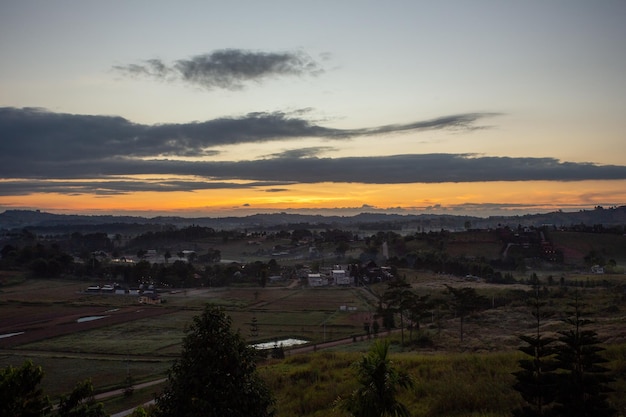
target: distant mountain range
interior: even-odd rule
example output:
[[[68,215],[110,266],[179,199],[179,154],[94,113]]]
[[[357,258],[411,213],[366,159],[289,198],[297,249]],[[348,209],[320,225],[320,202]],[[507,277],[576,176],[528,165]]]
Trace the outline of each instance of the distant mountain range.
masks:
[[[409,215],[376,213],[363,213],[352,216],[329,216],[288,213],[258,214],[242,217],[207,217],[189,218],[173,216],[148,218],[144,217],[104,215],[69,215],[48,213],[35,210],[8,210],[0,214],[0,230],[8,231],[25,228],[43,232],[75,231],[84,232],[126,230],[130,228],[159,228],[167,226],[182,227],[194,225],[213,228],[217,230],[246,229],[250,230],[290,228],[358,228],[366,230],[408,230],[425,231],[445,229],[450,230],[462,230],[468,227],[477,228],[497,227],[498,225],[519,226],[538,226],[545,225],[564,226],[581,225],[626,226],[626,206],[606,208],[598,207],[592,210],[583,210],[576,212],[555,212],[518,216],[494,216],[486,218],[467,216],[432,214]]]

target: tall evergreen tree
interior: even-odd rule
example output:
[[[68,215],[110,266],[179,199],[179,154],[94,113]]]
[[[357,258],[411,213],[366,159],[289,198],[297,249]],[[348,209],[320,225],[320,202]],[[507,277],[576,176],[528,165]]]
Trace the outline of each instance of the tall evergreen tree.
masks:
[[[558,367],[563,371],[560,375],[559,391],[555,408],[560,415],[572,417],[603,417],[616,416],[616,411],[607,403],[607,393],[611,391],[607,384],[612,381],[608,373],[608,369],[601,365],[607,361],[599,354],[605,349],[601,346],[596,331],[585,329],[592,321],[584,317],[584,305],[581,301],[580,294],[576,292],[574,300],[568,305],[573,309],[569,317],[564,320],[570,329],[559,332],[561,345],[558,349],[557,357]]]
[[[524,344],[518,349],[528,355],[518,361],[521,370],[514,373],[516,380],[514,387],[521,395],[525,403],[520,409],[513,411],[516,417],[552,416],[552,407],[557,388],[555,372],[556,368],[554,338],[544,337],[541,332],[541,324],[553,314],[544,308],[546,304],[541,295],[539,281],[535,273],[531,277],[532,288],[529,301],[534,322],[534,334],[518,336]]]
[[[219,309],[207,305],[201,315],[195,317],[183,341],[183,350],[181,356],[170,369],[167,384],[163,392],[156,400],[157,416],[178,417],[206,416],[211,417],[264,417],[273,415],[272,407],[273,401],[271,394],[256,372],[255,354],[253,348],[249,347],[239,334],[231,331],[231,320]]]

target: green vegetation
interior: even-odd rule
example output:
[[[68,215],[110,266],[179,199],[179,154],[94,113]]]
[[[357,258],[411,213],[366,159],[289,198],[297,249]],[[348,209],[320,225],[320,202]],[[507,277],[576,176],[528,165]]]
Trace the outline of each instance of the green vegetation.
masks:
[[[195,318],[218,306],[228,317],[228,327],[247,344],[278,341],[292,337],[308,340],[318,351],[299,353],[288,348],[257,355],[256,370],[275,398],[276,417],[364,415],[357,409],[338,406],[364,385],[352,363],[365,364],[380,340],[388,341],[383,361],[411,377],[412,385],[393,392],[393,398],[405,406],[412,416],[479,416],[544,415],[568,403],[577,404],[568,415],[587,409],[575,400],[594,396],[597,415],[611,415],[613,408],[625,416],[626,410],[625,280],[619,270],[626,260],[624,235],[600,230],[568,231],[529,228],[422,233],[403,236],[394,232],[379,232],[359,240],[353,234],[334,230],[318,231],[301,228],[263,234],[224,233],[205,228],[193,227],[141,235],[124,244],[103,234],[69,236],[66,243],[41,243],[25,232],[21,242],[4,246],[0,267],[0,306],[3,316],[0,333],[12,333],[11,322],[22,323],[27,335],[47,328],[51,331],[14,344],[11,337],[0,339],[0,366],[8,369],[32,361],[43,373],[36,385],[54,399],[78,389],[82,381],[91,380],[95,394],[162,378],[186,349],[185,335],[198,329]],[[85,294],[86,286],[114,282],[130,286],[149,281],[161,286],[162,305],[138,305],[135,295]],[[329,270],[336,263],[349,264],[358,287],[308,288],[301,272]],[[106,412],[113,413],[147,401],[163,386],[132,390],[103,401]],[[73,325],[77,317],[122,309],[128,317],[105,325],[95,322],[74,332],[61,331]],[[85,251],[71,260],[64,253],[79,248],[137,253],[138,262],[118,265],[110,258]],[[546,387],[565,383],[565,374],[581,384],[571,386],[580,394],[568,399]],[[590,322],[569,305],[578,295],[585,303]],[[588,360],[577,368],[567,368],[582,351]],[[602,265],[610,274],[591,274],[592,265]],[[347,344],[326,347],[323,342],[345,339]],[[389,259],[382,258],[383,242],[389,250]],[[219,258],[244,261],[240,263],[219,263]],[[185,255],[186,248],[194,248],[196,255]],[[158,252],[150,259],[147,249]],[[140,316],[148,310],[159,314]]]
[[[389,358],[397,368],[406,371],[414,381],[413,387],[398,393],[397,399],[408,407],[413,417],[433,417],[440,416],[511,417],[513,409],[522,406],[522,397],[514,390],[515,377],[513,373],[520,369],[517,362],[524,357],[520,352],[512,351],[493,353],[438,353],[400,352],[399,335],[391,338]],[[323,351],[307,354],[287,356],[285,360],[272,360],[258,366],[259,375],[265,382],[276,399],[276,417],[305,416],[348,416],[337,407],[336,398],[349,396],[358,386],[353,366],[367,353],[373,340],[347,345],[355,352],[335,351],[331,352]],[[626,382],[623,378],[626,367],[626,345],[608,346],[604,356],[608,361],[605,365],[613,376],[623,376],[609,386],[615,390],[608,394],[609,403],[616,409],[626,410],[626,399],[623,395]],[[145,389],[117,404],[110,400],[104,401],[107,412],[112,413],[149,400],[162,387],[154,387]]]
[[[541,327],[544,321],[553,313],[545,308],[546,303],[543,299],[537,276],[534,273],[531,277],[532,289],[531,296],[528,301],[534,321],[534,334],[519,336],[523,344],[519,349],[528,356],[519,360],[520,371],[513,372],[517,379],[514,387],[521,395],[525,403],[520,409],[515,410],[515,416],[520,417],[527,417],[549,415],[552,404],[557,394],[557,384],[555,371],[557,366],[554,356],[556,352],[554,345],[555,339],[542,334]]]
[[[41,367],[44,372],[40,387],[49,395],[54,398],[71,391],[78,381],[91,380],[96,393],[104,392],[115,389],[122,388],[125,376],[130,371],[136,384],[165,377],[168,370],[172,363],[172,359],[164,360],[142,360],[134,357],[129,360],[124,357],[106,356],[91,356],[87,358],[68,354],[43,352],[39,353],[18,351],[9,354],[5,352],[0,358],[0,367],[19,366],[27,361],[31,361]]]
[[[368,354],[355,364],[359,386],[350,396],[338,401],[340,407],[355,417],[381,417],[386,416],[409,417],[410,413],[407,407],[396,398],[400,389],[407,389],[413,387],[413,381],[405,371],[396,369],[388,357],[389,347],[389,340],[378,340],[372,346]]]
[[[31,361],[25,361],[21,367],[17,368],[10,366],[0,371],[0,416],[46,417],[105,417],[104,406],[97,402],[93,396],[94,387],[90,380],[79,382],[69,394],[61,395],[53,408],[53,404],[40,386],[44,373],[40,366],[35,366]]]
[[[12,416],[37,417],[45,413],[49,412],[51,407],[48,399],[44,394],[39,385],[43,377],[43,371],[41,367],[27,361],[22,366],[18,368],[10,366],[0,370],[0,415],[5,416]]]
[[[257,374],[254,349],[248,346],[242,338],[231,330],[231,321],[220,309],[207,306],[201,315],[195,317],[184,338],[182,353],[170,370],[165,388],[156,401],[156,416],[161,417],[225,416],[238,417],[263,417],[271,415],[272,398],[271,393]]]
[[[398,393],[397,399],[408,407],[413,417],[460,416],[510,417],[514,409],[522,407],[523,400],[513,387],[515,382],[514,372],[519,371],[518,361],[524,356],[514,351],[496,353],[452,353],[436,355],[412,352],[390,353],[389,357],[397,368],[407,372],[413,380],[413,387]],[[361,352],[322,352],[288,357],[283,361],[275,361],[258,369],[277,399],[277,417],[297,416],[348,416],[336,404],[337,397],[346,398],[359,387],[352,364],[360,361],[371,341],[361,346]],[[611,354],[606,355],[609,360],[605,365],[615,375],[623,374],[626,355],[626,345],[614,346]],[[609,394],[609,403],[615,408],[624,410],[626,406],[622,384],[611,384],[615,391]],[[393,338],[391,348],[398,345],[399,339]],[[620,358],[611,361],[612,355]]]
[[[406,405],[412,416],[466,416],[471,415],[508,416],[512,408],[520,402],[511,385],[518,355],[512,352],[495,354],[449,354],[435,355],[412,353],[390,353],[388,357],[396,367],[412,377],[413,387],[398,392],[397,400]],[[337,397],[348,398],[359,386],[352,364],[361,361],[364,353],[320,352],[314,354],[289,357],[283,362],[270,364],[260,369],[261,374],[277,397],[277,416],[325,416],[329,415],[346,416],[337,405]],[[397,346],[398,339],[392,339],[391,349]],[[366,352],[372,342],[368,342],[362,347]]]

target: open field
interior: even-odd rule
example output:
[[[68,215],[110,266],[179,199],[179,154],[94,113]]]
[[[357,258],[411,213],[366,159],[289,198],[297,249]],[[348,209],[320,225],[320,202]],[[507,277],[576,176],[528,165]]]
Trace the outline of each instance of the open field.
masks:
[[[407,372],[415,382],[413,388],[401,391],[397,397],[411,410],[411,416],[418,417],[458,416],[469,417],[510,417],[512,409],[521,404],[520,395],[513,389],[514,377],[512,373],[518,370],[518,360],[523,357],[519,351],[504,349],[494,352],[449,352],[444,354],[425,351],[403,351],[400,347],[397,333],[392,336],[390,359],[394,366]],[[279,407],[276,417],[303,416],[347,416],[338,411],[335,404],[338,398],[348,396],[357,387],[355,370],[351,365],[358,361],[371,343],[367,341],[351,344],[348,349],[330,349],[311,354],[288,357],[282,361],[271,361],[260,369],[261,374],[277,397]],[[622,378],[611,386],[616,390],[609,395],[610,402],[619,412],[620,417],[626,416],[626,382],[623,378],[626,371],[626,344],[613,345],[606,351],[607,367]]]
[[[272,341],[292,337],[305,339],[318,346],[328,340],[351,339],[353,343],[334,347],[331,351],[353,355],[367,350],[369,342],[363,335],[363,322],[371,321],[377,305],[375,294],[384,292],[387,284],[376,284],[369,290],[361,288],[307,288],[294,281],[281,286],[190,289],[162,296],[167,302],[157,306],[142,306],[131,296],[93,295],[80,292],[88,283],[62,280],[16,280],[14,285],[0,287],[0,335],[23,332],[19,335],[0,338],[0,366],[18,366],[28,358],[45,369],[44,390],[53,396],[68,392],[78,381],[91,378],[98,392],[121,387],[128,372],[138,382],[162,378],[180,350],[185,328],[207,303],[221,306],[231,317],[234,329],[251,342]],[[507,355],[507,370],[515,361],[519,344],[518,335],[527,332],[531,326],[531,317],[522,296],[529,287],[524,284],[498,285],[451,276],[405,270],[401,271],[417,293],[443,299],[446,285],[457,287],[471,286],[494,302],[491,308],[466,318],[464,342],[459,341],[459,320],[444,309],[436,311],[422,322],[422,333],[428,335],[429,344],[416,348],[421,355],[444,358],[448,355],[489,355],[500,353]],[[596,331],[609,345],[620,346],[626,343],[626,276],[568,274],[551,272],[555,284],[544,287],[552,296],[549,304],[558,314],[543,326],[546,331],[553,332],[562,328],[560,316],[565,309],[569,294],[579,288],[591,309]],[[557,285],[562,275],[568,283],[580,283],[579,287]],[[100,319],[79,323],[77,319],[92,316],[106,316]],[[258,333],[252,337],[250,328],[254,318],[258,324]],[[287,350],[288,364],[299,359]],[[541,273],[539,278],[547,284],[548,273]],[[434,371],[415,368],[418,375]],[[125,405],[111,405],[110,413]],[[398,341],[400,336],[396,330],[391,336]],[[320,369],[316,378],[325,379]],[[379,337],[388,335],[381,329]],[[284,366],[271,362],[268,366]],[[410,337],[407,329],[403,336]],[[527,278],[518,274],[517,279]]]
[[[88,284],[74,281],[52,280],[27,280],[16,285],[0,288],[0,335],[19,334],[0,338],[0,366],[18,366],[28,358],[45,369],[44,390],[54,396],[68,392],[78,381],[91,378],[98,392],[118,386],[123,382],[127,372],[131,373],[135,381],[161,378],[180,350],[185,328],[207,303],[218,305],[225,309],[233,320],[233,327],[252,342],[297,337],[315,342],[351,336],[362,331],[362,313],[369,310],[367,299],[356,289],[327,289],[319,290],[283,287],[214,289],[191,289],[174,294],[164,294],[165,303],[158,306],[144,306],[137,303],[136,297],[125,296],[85,294],[81,292]],[[254,340],[249,336],[252,317],[257,317],[259,330]],[[340,311],[341,306],[356,307],[356,312]],[[103,317],[98,319],[82,322],[76,320],[88,317]]]

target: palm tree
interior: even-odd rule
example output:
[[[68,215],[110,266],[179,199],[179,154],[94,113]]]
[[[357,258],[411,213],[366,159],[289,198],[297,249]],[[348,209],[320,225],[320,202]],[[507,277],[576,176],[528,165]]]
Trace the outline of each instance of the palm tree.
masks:
[[[340,400],[341,407],[355,417],[380,417],[387,416],[406,417],[410,415],[408,409],[396,399],[399,388],[412,388],[413,383],[409,375],[396,369],[388,357],[389,347],[389,340],[377,340],[372,346],[368,354],[364,356],[360,362],[355,363],[360,386],[346,400]]]

